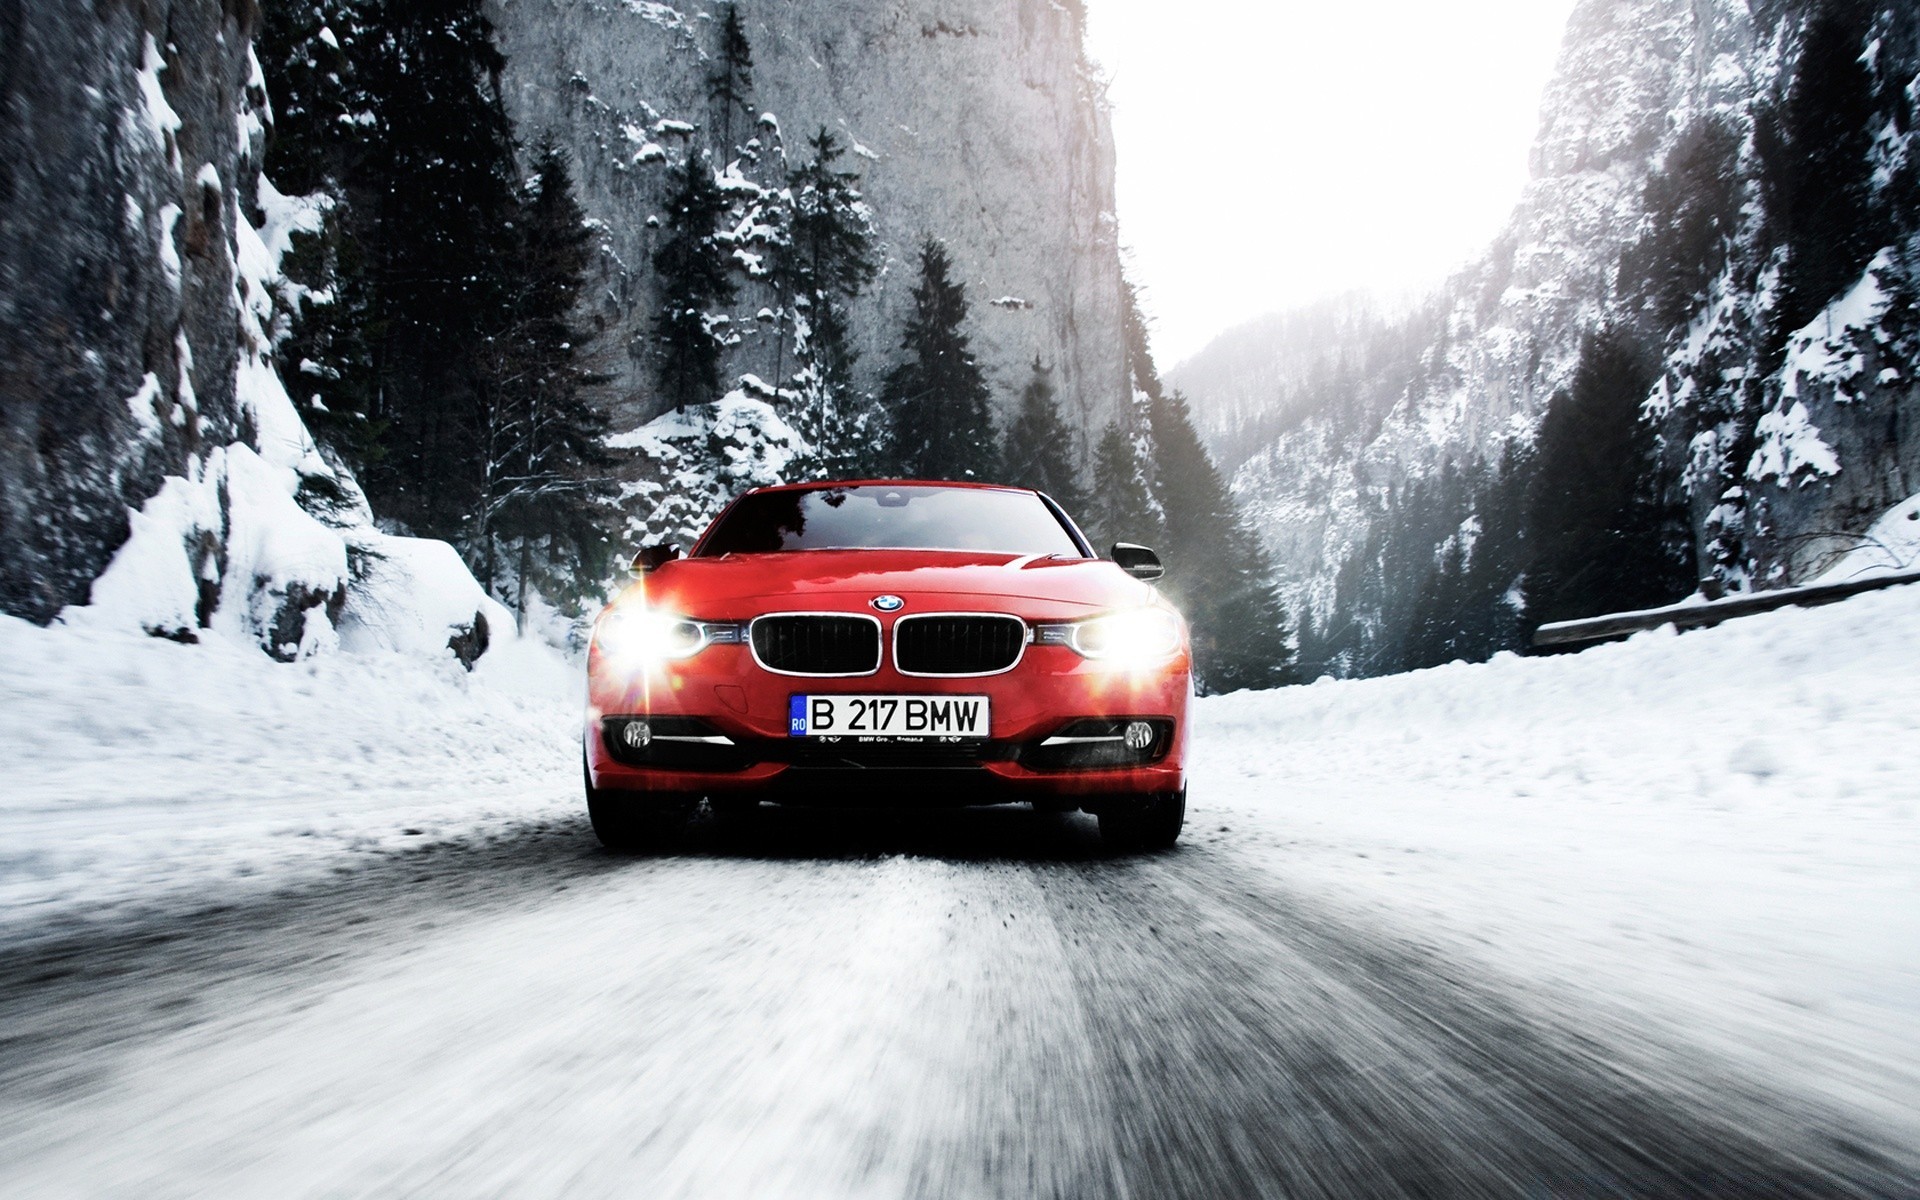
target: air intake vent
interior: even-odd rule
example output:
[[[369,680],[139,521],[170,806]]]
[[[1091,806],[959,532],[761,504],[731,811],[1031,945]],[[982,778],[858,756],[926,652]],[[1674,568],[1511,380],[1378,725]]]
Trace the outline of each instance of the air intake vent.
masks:
[[[763,667],[784,674],[816,676],[857,676],[877,672],[881,656],[880,624],[876,619],[863,616],[795,614],[758,617],[752,624],[750,637],[754,654]]]
[[[1026,625],[1017,617],[1002,615],[929,615],[902,617],[895,626],[895,666],[908,674],[959,676],[994,674],[1008,670],[1020,659],[1027,636]]]

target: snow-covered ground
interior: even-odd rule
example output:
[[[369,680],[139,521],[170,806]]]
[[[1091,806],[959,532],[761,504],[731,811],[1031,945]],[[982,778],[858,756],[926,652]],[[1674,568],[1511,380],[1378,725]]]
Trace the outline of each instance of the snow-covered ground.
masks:
[[[578,801],[578,679],[564,660],[531,642],[504,640],[467,673],[444,647],[436,657],[377,651],[326,653],[294,663],[275,663],[253,645],[208,633],[197,646],[82,623],[46,628],[0,615],[0,619],[0,943],[29,927],[41,933],[72,920],[112,921],[136,911],[219,903],[351,862],[351,855],[442,837],[465,836],[545,812],[571,812]]]
[[[1786,610],[1680,636],[1664,630],[1567,656],[1452,666],[1394,677],[1226,697],[1200,705],[1196,837],[1243,849],[1302,889],[1346,897],[1420,937],[1458,944],[1471,958],[1587,998],[1624,1003],[1775,1075],[1781,1072],[1913,1125],[1920,1099],[1920,586],[1905,586],[1812,610]]]
[[[1555,994],[1622,1006],[1693,1041],[1812,1084],[1833,1098],[1911,1124],[1920,1102],[1920,587],[1908,585],[1815,610],[1788,610],[1686,635],[1657,633],[1559,658],[1519,659],[1201,702],[1189,839],[1305,897],[1365,914],[1382,926]],[[132,915],[215,904],[354,867],[422,840],[481,837],[522,820],[578,816],[577,669],[522,641],[500,645],[469,675],[451,658],[349,649],[284,664],[215,634],[196,647],[82,624],[42,629],[0,618],[0,944]]]

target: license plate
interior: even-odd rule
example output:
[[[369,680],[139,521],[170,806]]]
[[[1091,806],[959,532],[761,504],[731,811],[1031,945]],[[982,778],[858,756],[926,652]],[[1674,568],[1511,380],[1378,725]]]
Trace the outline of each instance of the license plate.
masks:
[[[790,699],[789,734],[793,737],[831,737],[848,736],[902,738],[986,738],[989,732],[989,699],[983,696],[832,695],[793,695]]]

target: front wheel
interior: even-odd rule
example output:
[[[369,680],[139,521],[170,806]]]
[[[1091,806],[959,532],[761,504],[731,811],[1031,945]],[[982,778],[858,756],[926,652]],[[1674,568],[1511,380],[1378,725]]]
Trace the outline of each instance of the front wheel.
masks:
[[[633,853],[657,850],[669,845],[684,829],[699,800],[699,796],[676,793],[643,793],[612,791],[595,787],[583,764],[585,796],[591,825],[599,841],[610,851]]]
[[[1183,789],[1177,792],[1157,793],[1132,799],[1109,801],[1101,809],[1098,818],[1102,840],[1112,849],[1123,852],[1170,849],[1176,843],[1184,823],[1187,792]]]

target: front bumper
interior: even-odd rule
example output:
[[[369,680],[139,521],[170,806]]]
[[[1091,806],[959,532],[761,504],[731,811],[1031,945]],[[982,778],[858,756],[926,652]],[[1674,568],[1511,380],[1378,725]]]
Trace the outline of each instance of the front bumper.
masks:
[[[1065,646],[1031,646],[1015,669],[997,676],[937,678],[901,675],[890,667],[853,679],[777,675],[760,668],[744,645],[715,645],[687,661],[657,665],[639,673],[623,673],[596,657],[589,662],[589,701],[584,738],[589,773],[596,788],[634,792],[681,792],[797,803],[866,806],[989,804],[1011,800],[1068,799],[1094,809],[1103,797],[1178,791],[1183,787],[1190,671],[1185,655],[1147,670],[1119,668],[1083,659]],[[966,742],[909,743],[797,738],[787,735],[790,696],[827,694],[986,695],[991,703],[990,737]],[[1047,745],[1064,733],[1094,732],[1078,722],[1148,720],[1158,732],[1150,751],[1128,765],[1087,765],[1088,756],[1070,752],[1077,743]],[[645,717],[658,736],[638,753],[617,741],[626,720]]]

